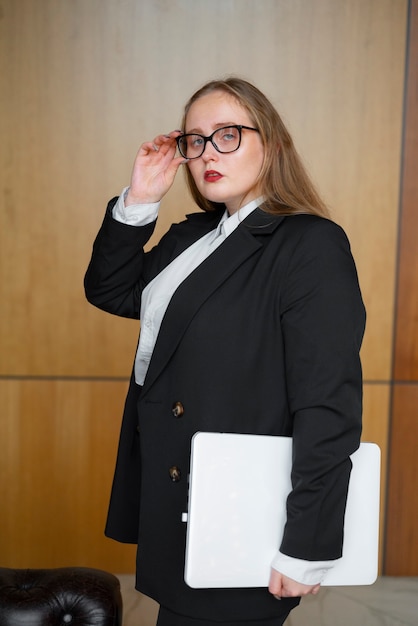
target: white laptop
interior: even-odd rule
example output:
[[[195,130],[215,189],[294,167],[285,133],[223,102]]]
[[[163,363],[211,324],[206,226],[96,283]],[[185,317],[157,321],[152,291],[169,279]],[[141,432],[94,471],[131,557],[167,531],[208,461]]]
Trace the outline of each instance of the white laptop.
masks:
[[[280,545],[286,518],[286,499],[291,489],[290,477],[292,453],[292,438],[285,437],[239,434],[198,432],[193,438],[192,443],[188,514],[184,518],[187,523],[185,582],[193,588],[268,587],[270,572],[270,564]],[[370,585],[377,579],[378,559],[380,483],[380,449],[375,443],[363,443],[351,457],[353,464],[349,487],[344,529],[343,556],[327,575],[322,585]]]

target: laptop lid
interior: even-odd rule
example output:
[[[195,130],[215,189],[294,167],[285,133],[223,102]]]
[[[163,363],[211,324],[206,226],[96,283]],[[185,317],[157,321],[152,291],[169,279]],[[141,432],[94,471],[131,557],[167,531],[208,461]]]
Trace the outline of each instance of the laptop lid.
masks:
[[[286,499],[291,489],[292,438],[287,437],[200,432],[195,434],[192,441],[186,547],[185,581],[192,588],[267,587],[270,575],[270,564],[280,545],[286,518]],[[327,574],[322,585],[370,585],[376,580],[378,563],[380,473],[380,448],[374,443],[363,443],[351,457],[353,464],[349,488],[345,519],[343,556]]]

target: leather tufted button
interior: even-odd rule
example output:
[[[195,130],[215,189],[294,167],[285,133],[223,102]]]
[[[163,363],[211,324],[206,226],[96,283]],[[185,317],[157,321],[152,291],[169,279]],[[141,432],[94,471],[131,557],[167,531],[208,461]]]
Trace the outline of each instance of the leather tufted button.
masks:
[[[181,470],[176,466],[171,466],[169,470],[169,475],[172,482],[179,482],[181,478]]]
[[[184,407],[181,402],[178,401],[174,403],[172,407],[172,413],[174,417],[178,418],[183,416],[184,412]]]
[[[36,625],[85,626],[94,622],[97,626],[119,626],[121,622],[122,602],[119,580],[113,575],[101,570],[83,567],[73,567],[50,569],[12,569],[0,567],[0,626]]]

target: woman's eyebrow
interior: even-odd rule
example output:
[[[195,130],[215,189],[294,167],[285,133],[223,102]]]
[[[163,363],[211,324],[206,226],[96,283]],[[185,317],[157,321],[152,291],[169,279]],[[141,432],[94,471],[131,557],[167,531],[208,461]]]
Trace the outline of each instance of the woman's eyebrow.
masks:
[[[215,130],[219,128],[225,127],[236,126],[235,122],[221,122],[214,125],[213,128]],[[194,128],[190,130],[188,130],[186,134],[203,134],[203,132],[201,128]]]

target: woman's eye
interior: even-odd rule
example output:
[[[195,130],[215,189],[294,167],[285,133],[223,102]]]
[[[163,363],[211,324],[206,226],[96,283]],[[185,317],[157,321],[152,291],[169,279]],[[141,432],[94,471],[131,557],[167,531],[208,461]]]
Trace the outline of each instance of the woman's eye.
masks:
[[[200,147],[203,143],[203,138],[199,136],[194,136],[196,137],[191,138],[191,146],[194,147]]]
[[[233,141],[236,139],[237,133],[235,129],[227,128],[229,129],[223,129],[221,133],[220,134],[220,139],[223,141],[228,142]]]

